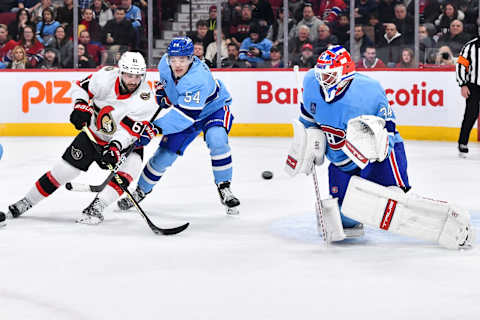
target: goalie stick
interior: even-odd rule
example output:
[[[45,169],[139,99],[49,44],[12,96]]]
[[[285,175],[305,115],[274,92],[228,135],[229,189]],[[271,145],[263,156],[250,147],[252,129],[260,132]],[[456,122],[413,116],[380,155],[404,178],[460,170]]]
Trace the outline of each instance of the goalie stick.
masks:
[[[181,232],[185,230],[189,225],[189,223],[186,223],[180,226],[172,228],[160,228],[153,223],[146,214],[135,199],[130,192],[127,187],[125,187],[123,182],[120,176],[115,172],[115,168],[109,164],[107,166],[113,175],[118,184],[121,188],[127,195],[128,198],[133,202],[135,207],[137,210],[147,223],[151,230],[156,234],[169,235],[173,235]],[[84,126],[82,130],[88,137],[91,140],[92,144],[96,151],[100,153],[99,147],[96,143],[95,139],[90,131],[87,126]]]
[[[327,245],[330,240],[328,236],[323,210],[319,188],[318,180],[316,172],[315,164],[313,164],[312,173],[313,180],[314,184],[316,199],[316,208],[317,228],[322,237],[323,240]],[[299,65],[295,65],[293,68],[295,75],[296,79],[297,93],[298,101],[303,104],[303,94],[301,89],[299,69]]]
[[[68,182],[65,184],[65,188],[70,191],[79,192],[94,192],[96,193],[101,192],[114,177],[116,173],[119,169],[121,165],[125,162],[126,159],[135,148],[135,143],[133,143],[125,153],[123,153],[121,158],[119,162],[115,167],[113,171],[108,175],[104,182],[98,185],[91,185],[82,183],[72,182]],[[150,123],[154,121],[159,113],[163,108],[160,106],[152,117]],[[140,135],[144,132],[142,131]]]

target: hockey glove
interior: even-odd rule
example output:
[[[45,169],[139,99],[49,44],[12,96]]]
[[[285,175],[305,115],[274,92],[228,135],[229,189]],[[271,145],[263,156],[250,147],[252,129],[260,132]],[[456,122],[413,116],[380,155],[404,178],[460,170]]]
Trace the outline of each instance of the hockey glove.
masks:
[[[115,141],[111,141],[108,145],[104,146],[104,148],[102,152],[101,160],[106,167],[108,168],[108,164],[114,167],[119,161],[121,157],[121,144],[117,141],[113,140]]]
[[[161,130],[152,123],[148,122],[144,122],[144,127],[141,134],[139,138],[135,143],[136,148],[137,147],[142,147],[148,145],[152,139],[156,137],[159,133],[160,134]]]
[[[156,100],[158,105],[162,108],[169,108],[171,105],[171,103],[169,99],[168,98],[163,85],[158,81],[156,81],[154,85],[155,87]]]
[[[84,102],[77,102],[74,107],[74,109],[71,114],[70,117],[70,122],[74,125],[77,130],[81,130],[85,125],[88,126],[90,125],[91,119],[92,116],[94,111],[93,108]]]

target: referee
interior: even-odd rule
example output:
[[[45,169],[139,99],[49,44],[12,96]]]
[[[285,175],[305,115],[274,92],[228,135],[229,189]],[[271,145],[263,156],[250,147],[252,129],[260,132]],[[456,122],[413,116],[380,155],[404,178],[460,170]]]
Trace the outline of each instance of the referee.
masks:
[[[456,75],[457,81],[461,89],[461,94],[466,100],[466,106],[464,116],[461,127],[458,143],[458,148],[460,157],[465,158],[469,148],[467,146],[470,133],[475,122],[479,115],[480,90],[479,71],[479,67],[480,41],[478,36],[465,44],[461,50],[456,65]]]

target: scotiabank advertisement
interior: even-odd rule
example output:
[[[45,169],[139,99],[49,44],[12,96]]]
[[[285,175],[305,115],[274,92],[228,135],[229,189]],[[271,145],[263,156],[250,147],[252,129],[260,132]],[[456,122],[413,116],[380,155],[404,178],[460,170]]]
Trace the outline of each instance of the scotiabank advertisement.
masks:
[[[395,112],[397,119],[397,125],[406,126],[439,127],[458,128],[462,120],[464,108],[464,100],[461,96],[453,71],[374,71],[364,73],[379,81],[385,89],[389,101]],[[35,71],[31,72],[1,72],[0,85],[2,89],[2,106],[0,110],[0,122],[5,125],[23,123],[47,124],[52,123],[67,123],[72,107],[72,100],[70,96],[71,87],[76,80],[81,80],[92,72],[62,72]],[[293,118],[297,118],[299,110],[296,94],[296,82],[294,73],[290,70],[274,71],[215,71],[214,75],[225,83],[233,97],[232,110],[235,116],[235,123],[256,125],[254,130],[261,130],[262,124],[289,124]],[[158,80],[158,72],[148,72],[147,81]],[[301,71],[302,80],[306,71]]]

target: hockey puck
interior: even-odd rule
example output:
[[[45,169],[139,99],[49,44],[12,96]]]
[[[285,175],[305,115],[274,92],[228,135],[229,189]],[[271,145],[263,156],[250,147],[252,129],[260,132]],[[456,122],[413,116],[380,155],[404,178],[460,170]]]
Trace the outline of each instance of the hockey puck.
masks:
[[[5,213],[1,212],[0,213],[0,224],[4,222],[6,220],[6,216]]]
[[[72,190],[72,184],[69,182],[68,181],[65,185],[65,188],[68,190]]]
[[[273,173],[270,171],[263,171],[262,174],[262,178],[268,180],[272,179],[273,177]]]

